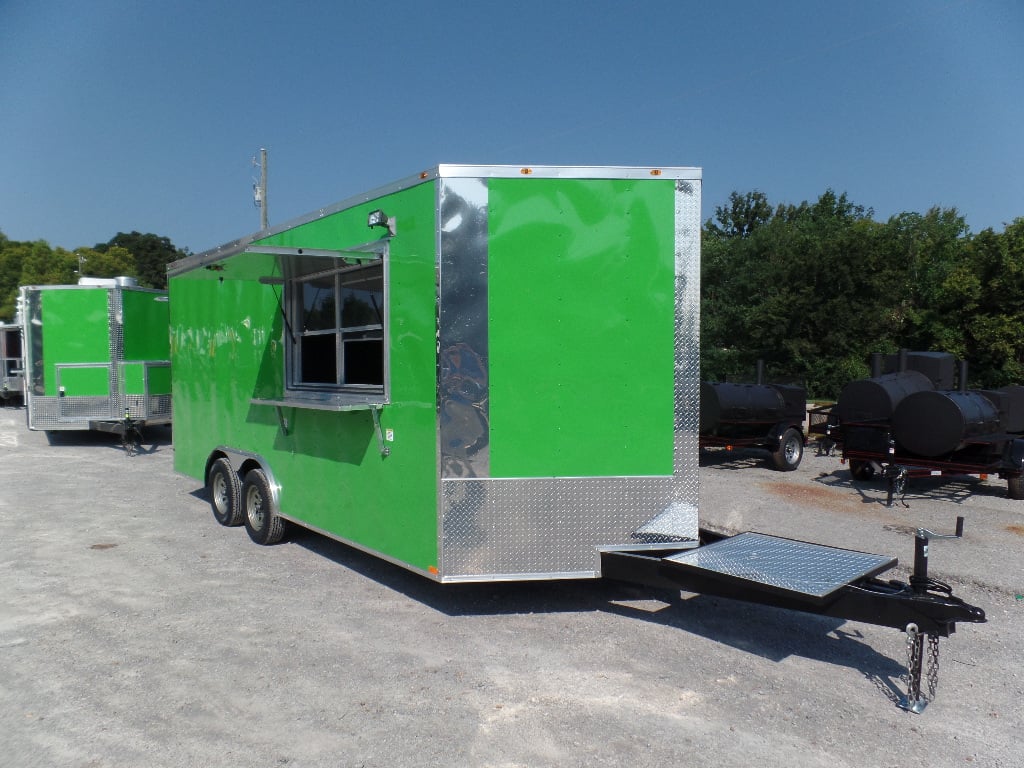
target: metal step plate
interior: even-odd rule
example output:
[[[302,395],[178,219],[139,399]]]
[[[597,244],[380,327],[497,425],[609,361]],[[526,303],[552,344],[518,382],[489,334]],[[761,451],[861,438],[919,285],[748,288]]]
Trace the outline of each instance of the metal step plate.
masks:
[[[743,582],[778,593],[821,599],[859,579],[872,577],[897,565],[897,558],[842,549],[755,533],[748,532],[701,547],[669,556],[663,559],[685,569],[720,575],[727,580]]]

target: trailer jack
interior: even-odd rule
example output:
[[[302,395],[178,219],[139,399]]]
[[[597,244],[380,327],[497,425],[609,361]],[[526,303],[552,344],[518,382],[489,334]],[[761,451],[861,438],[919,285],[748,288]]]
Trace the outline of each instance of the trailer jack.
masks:
[[[138,420],[132,419],[127,411],[122,423],[121,438],[122,446],[128,456],[134,456],[139,452],[143,438],[142,428],[143,422]]]
[[[939,635],[921,632],[916,623],[911,623],[906,626],[907,644],[907,694],[900,702],[901,708],[919,714],[935,696],[938,682],[939,656]],[[910,587],[917,595],[937,594],[952,598],[952,589],[949,585],[928,577],[929,544],[931,539],[959,539],[963,537],[964,517],[957,516],[955,534],[939,534],[923,528],[918,528],[915,537],[915,548],[914,571],[910,579]],[[927,696],[922,689],[922,678],[926,676],[928,684]],[[927,642],[928,668],[924,671],[924,660]]]
[[[602,576],[652,587],[676,589],[899,629],[908,633],[908,691],[899,706],[919,714],[936,691],[938,668],[938,639],[954,633],[957,622],[985,623],[985,612],[953,595],[951,586],[927,577],[928,538],[957,538],[962,535],[963,519],[958,517],[956,536],[943,536],[921,529],[916,538],[914,574],[909,582],[883,581],[875,577],[898,564],[895,558],[808,543],[750,532],[728,537],[708,533],[712,543],[683,551],[615,550],[601,553]],[[926,645],[929,661],[927,673],[928,697],[922,691]]]
[[[133,419],[126,409],[123,419],[114,421],[89,421],[89,430],[106,432],[119,435],[121,439],[121,446],[129,457],[137,455],[143,441],[143,428],[145,424],[145,420]]]

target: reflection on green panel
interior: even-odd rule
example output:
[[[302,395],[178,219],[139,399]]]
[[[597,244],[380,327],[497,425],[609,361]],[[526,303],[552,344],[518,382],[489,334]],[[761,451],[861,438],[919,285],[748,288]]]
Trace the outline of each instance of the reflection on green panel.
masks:
[[[672,357],[664,354],[674,341],[674,232],[660,224],[674,217],[674,181],[593,180],[567,185],[557,180],[490,179],[489,208],[488,297],[490,371],[491,473],[496,477],[672,475],[674,384]]]
[[[287,329],[282,318],[283,272],[275,257],[257,253],[239,253],[215,263],[216,269],[198,269],[170,278],[170,316],[175,417],[175,469],[203,481],[209,453],[221,445],[262,457],[278,487],[280,511],[303,524],[425,571],[438,566],[436,395],[436,286],[434,198],[432,185],[421,185],[277,233],[255,245],[332,249],[358,245],[380,235],[367,228],[367,214],[378,206],[401,221],[402,237],[391,242],[388,267],[387,317],[389,322],[388,357],[392,401],[379,412],[383,434],[390,434],[389,455],[383,457],[370,410],[336,412],[260,403],[285,396]]]

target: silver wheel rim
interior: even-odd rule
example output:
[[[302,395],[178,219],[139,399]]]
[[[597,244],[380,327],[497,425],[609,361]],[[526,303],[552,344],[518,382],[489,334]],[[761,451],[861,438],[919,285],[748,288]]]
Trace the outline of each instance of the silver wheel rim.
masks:
[[[226,480],[221,473],[215,473],[213,484],[213,496],[215,505],[219,513],[226,514],[228,507],[228,486]]]
[[[255,487],[251,487],[248,492],[247,497],[247,512],[250,522],[254,528],[258,530],[262,528],[264,519],[263,498],[259,489]]]
[[[791,440],[786,444],[785,457],[788,463],[795,463],[800,454],[800,447],[796,440]]]

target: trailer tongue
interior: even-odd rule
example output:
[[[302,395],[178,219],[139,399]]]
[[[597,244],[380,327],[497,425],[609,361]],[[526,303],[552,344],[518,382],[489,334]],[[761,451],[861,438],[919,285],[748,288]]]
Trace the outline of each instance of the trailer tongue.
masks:
[[[957,622],[985,623],[985,612],[952,595],[951,587],[928,577],[928,538],[954,538],[919,529],[916,539],[914,574],[908,583],[874,578],[897,565],[897,558],[819,545],[752,532],[720,538],[698,548],[679,552],[615,551],[602,553],[602,572],[605,577],[650,586],[683,590],[905,630],[908,642],[908,690],[900,706],[919,714],[936,692],[938,665],[938,639],[954,633]],[[921,691],[926,640],[929,654],[928,695]],[[958,518],[956,538],[962,534],[963,518]]]

